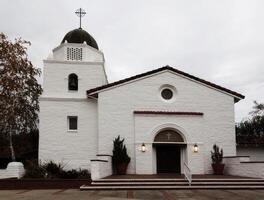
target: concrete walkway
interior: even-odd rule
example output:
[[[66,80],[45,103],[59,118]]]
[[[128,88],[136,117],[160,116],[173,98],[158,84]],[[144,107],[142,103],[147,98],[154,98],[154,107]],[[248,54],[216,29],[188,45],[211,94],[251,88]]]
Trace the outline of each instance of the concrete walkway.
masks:
[[[72,190],[0,190],[0,200],[51,200],[82,200],[86,199],[91,200],[114,200],[133,199],[156,200],[195,200],[209,200],[213,199],[218,200],[223,199],[230,200],[228,199],[237,200],[264,200],[264,190],[157,190],[149,190],[125,191],[127,190],[119,191],[84,191],[76,190],[70,189]]]

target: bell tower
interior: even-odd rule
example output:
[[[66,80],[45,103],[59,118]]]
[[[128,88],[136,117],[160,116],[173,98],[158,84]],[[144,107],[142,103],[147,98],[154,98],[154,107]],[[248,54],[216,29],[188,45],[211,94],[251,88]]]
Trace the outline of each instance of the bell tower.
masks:
[[[104,66],[104,54],[100,51],[96,41],[90,34],[81,27],[81,20],[85,13],[84,9],[79,9],[75,12],[80,18],[80,27],[70,31],[66,34],[62,40],[61,44],[52,50],[52,54],[44,61],[43,86],[43,93],[40,99],[39,130],[39,159],[43,161],[48,160],[52,160],[58,163],[67,163],[66,167],[70,169],[79,169],[79,167],[90,170],[90,159],[96,157],[98,141],[97,140],[98,131],[97,124],[97,101],[91,98],[87,98],[86,91],[92,88],[107,84],[107,79]]]
[[[52,53],[44,62],[44,70],[43,87],[44,89],[43,96],[50,97],[57,97],[61,98],[66,97],[72,97],[74,98],[79,97],[86,98],[86,90],[99,86],[103,85],[107,83],[107,79],[104,66],[104,57],[103,53],[99,49],[96,40],[86,31],[82,29],[81,24],[81,18],[84,16],[85,12],[84,10],[80,8],[75,12],[80,18],[80,27],[76,29],[69,31],[64,37],[60,45],[53,49]],[[78,89],[73,92],[68,85],[76,83],[78,84]],[[75,81],[70,77],[73,73],[77,79],[77,81]]]

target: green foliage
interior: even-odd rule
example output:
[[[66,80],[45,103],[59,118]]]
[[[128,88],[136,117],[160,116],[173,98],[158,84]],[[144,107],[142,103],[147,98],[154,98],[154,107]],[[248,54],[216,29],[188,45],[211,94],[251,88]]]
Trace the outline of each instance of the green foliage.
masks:
[[[88,170],[83,169],[79,169],[78,174],[78,178],[81,179],[90,179],[90,174]]]
[[[62,164],[58,164],[52,161],[42,164],[43,163],[38,164],[37,160],[36,162],[29,162],[25,164],[26,172],[23,178],[36,178],[55,179],[90,179],[90,174],[88,170],[81,170],[83,169],[75,170],[76,169],[68,170],[64,170]]]
[[[127,163],[127,165],[130,161],[132,159],[128,156],[126,146],[124,144],[124,139],[120,139],[120,136],[118,136],[118,137],[114,139],[113,144],[113,154],[112,161],[114,166],[117,166],[119,164]]]
[[[250,119],[243,121],[238,124],[237,124],[236,128],[236,132],[237,136],[249,136],[247,135],[259,137],[264,137],[264,115],[256,115]]]
[[[16,153],[16,159],[18,162],[22,162],[25,166],[26,162],[26,161],[38,159],[38,141],[39,137],[38,130],[34,130],[29,133],[15,134],[11,137],[13,137],[13,143],[14,149]],[[6,168],[8,163],[12,162],[10,149],[9,146],[9,138],[5,136],[6,135],[0,133],[0,169],[4,169]]]
[[[223,149],[219,150],[221,149],[215,144],[214,143],[213,150],[212,152],[211,150],[211,156],[213,165],[214,164],[218,164],[222,163],[223,157]]]
[[[253,146],[264,145],[264,104],[254,101],[253,111],[250,112],[251,116],[247,119],[243,121],[242,121],[236,125],[236,140],[237,144],[242,145],[248,145]]]
[[[15,39],[14,42],[7,39],[7,36],[0,32],[0,105],[0,133],[6,135],[9,139],[9,146],[12,160],[16,160],[15,151],[13,147],[12,136],[21,133],[28,133],[32,130],[37,129],[37,125],[39,106],[39,97],[42,91],[41,86],[35,77],[40,76],[41,71],[33,66],[27,55],[27,47],[31,43],[20,39]]]
[[[38,165],[37,161],[29,161],[31,162],[27,162],[25,166],[26,170],[25,174],[23,178],[45,178],[46,176],[46,170],[42,165]]]
[[[77,170],[73,169],[72,170],[66,171],[61,172],[60,177],[60,178],[65,179],[77,179],[79,176],[79,172]]]
[[[263,103],[259,103],[256,101],[254,101],[253,111],[252,111],[249,113],[253,116],[249,118],[248,119],[241,122],[236,125],[236,135],[239,136],[249,136],[257,138],[264,138],[264,105]]]
[[[90,179],[90,174],[88,170],[83,170],[81,169],[77,170],[73,169],[68,171],[63,171],[60,173],[60,177],[58,178],[67,179]]]
[[[253,112],[252,110],[249,114],[253,115],[254,116],[260,116],[264,114],[264,103],[259,103],[256,101],[254,101]]]
[[[59,178],[61,173],[63,172],[63,168],[61,164],[60,163],[58,164],[54,163],[56,162],[50,161],[49,162],[44,164],[43,167],[46,171],[46,174],[47,178]]]

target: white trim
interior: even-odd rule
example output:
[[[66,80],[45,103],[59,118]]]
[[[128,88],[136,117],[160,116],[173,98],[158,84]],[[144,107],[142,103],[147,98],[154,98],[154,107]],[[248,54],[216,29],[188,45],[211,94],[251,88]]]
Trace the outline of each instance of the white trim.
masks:
[[[78,133],[78,129],[74,130],[67,130],[67,132],[72,133]]]
[[[104,61],[93,62],[81,61],[64,60],[43,60],[44,63],[54,63],[69,64],[73,64],[88,65],[100,64],[104,65]]]
[[[90,93],[90,95],[92,95],[96,93],[102,92],[118,87],[135,82],[141,80],[154,76],[167,72],[169,72],[173,74],[177,75],[181,77],[189,80],[202,85],[209,88],[213,89],[217,91],[225,94],[229,96],[235,97],[241,100],[242,98],[238,96],[231,94],[222,90],[216,88],[209,85],[196,80],[190,78],[186,76],[180,74],[168,69],[164,70],[163,70],[150,75],[146,75],[146,76],[134,79],[130,81],[125,82],[117,85],[113,85],[113,86]],[[220,87],[222,87],[221,85]]]
[[[168,84],[164,84],[159,88],[158,92],[159,90],[159,97],[161,100],[162,101],[166,103],[171,103],[175,102],[176,98],[176,95],[177,91],[175,87],[175,86]],[[172,97],[171,99],[167,99],[163,98],[162,93],[163,89],[164,90],[167,89],[171,91],[172,93]]]

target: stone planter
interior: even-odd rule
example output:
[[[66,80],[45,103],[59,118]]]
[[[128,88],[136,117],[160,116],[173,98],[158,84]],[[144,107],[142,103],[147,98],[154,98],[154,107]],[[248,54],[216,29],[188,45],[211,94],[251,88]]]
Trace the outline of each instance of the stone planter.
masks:
[[[117,168],[117,174],[120,175],[125,175],[127,170],[128,164],[129,163],[120,163],[122,164],[118,164],[116,170]]]
[[[223,171],[224,171],[225,164],[219,163],[217,164],[212,164],[212,167],[215,175],[223,175]]]

